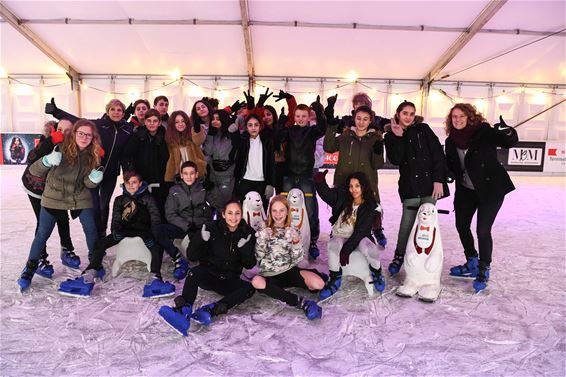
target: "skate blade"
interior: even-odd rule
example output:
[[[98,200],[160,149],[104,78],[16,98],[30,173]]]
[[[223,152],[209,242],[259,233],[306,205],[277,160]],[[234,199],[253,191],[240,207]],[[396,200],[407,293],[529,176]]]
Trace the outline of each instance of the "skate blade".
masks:
[[[322,303],[329,302],[336,294],[336,293],[324,299],[318,301],[317,303]]]
[[[154,299],[166,297],[171,297],[175,295],[175,292],[170,292],[172,293],[166,293],[157,295],[147,296],[142,296],[143,298],[148,299]]]
[[[60,290],[56,291],[61,295],[64,296],[78,298],[90,298],[90,294],[88,295],[83,295],[76,293],[67,292],[59,291]]]
[[[158,316],[162,319],[162,321],[165,323],[172,329],[180,335],[184,337],[188,336],[188,334],[186,335],[181,332],[171,324],[161,315]]]
[[[418,299],[423,302],[429,303],[433,303],[438,299],[436,298],[427,298],[420,296],[418,296]]]
[[[409,298],[413,297],[414,295],[405,294],[400,292],[395,292],[395,293],[398,297]]]
[[[468,280],[469,279],[475,279],[476,277],[477,276],[469,275],[453,275],[449,274],[449,275],[451,278],[460,279]]]

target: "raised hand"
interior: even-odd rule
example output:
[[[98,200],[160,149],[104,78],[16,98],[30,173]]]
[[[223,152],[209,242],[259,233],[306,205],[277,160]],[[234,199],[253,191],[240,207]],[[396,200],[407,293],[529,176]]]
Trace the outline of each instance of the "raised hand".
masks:
[[[274,98],[276,98],[276,102],[277,102],[283,99],[289,99],[293,97],[292,95],[282,90],[279,90],[279,94],[275,95],[274,94]]]
[[[251,94],[250,90],[248,89],[247,93],[244,91],[243,93],[246,99],[247,108],[248,110],[252,110],[255,106],[255,99]]]
[[[323,113],[324,109],[323,106],[320,101],[320,95],[317,95],[316,101],[311,104],[311,109],[314,110],[317,115]]]
[[[395,136],[402,137],[404,133],[404,132],[403,128],[398,124],[394,116],[392,119],[391,117],[391,132],[393,132]]]
[[[257,106],[259,107],[263,107],[268,98],[273,95],[273,92],[269,92],[269,88],[266,88],[266,89],[265,93],[260,95]]]
[[[244,107],[247,104],[244,102],[240,102],[238,99],[237,101],[233,103],[230,107],[232,113],[237,113],[237,111]]]
[[[52,97],[50,102],[46,103],[45,106],[45,113],[48,114],[53,115],[56,111],[58,109],[55,103],[54,97]]]

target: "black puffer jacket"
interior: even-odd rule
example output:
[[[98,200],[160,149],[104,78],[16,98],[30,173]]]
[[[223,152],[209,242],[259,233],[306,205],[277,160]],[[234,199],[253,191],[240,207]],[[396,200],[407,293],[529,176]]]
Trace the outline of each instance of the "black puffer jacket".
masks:
[[[424,123],[416,123],[405,129],[403,136],[399,137],[392,132],[387,132],[384,139],[388,160],[393,164],[399,166],[399,193],[401,200],[432,195],[434,181],[443,183],[444,196],[449,196],[449,191],[446,178],[446,163],[444,153],[438,138],[429,126]]]
[[[215,221],[208,222],[202,227],[201,231],[196,232],[190,242],[187,251],[188,259],[192,261],[200,261],[201,265],[210,267],[212,271],[216,273],[219,278],[231,278],[239,276],[244,268],[250,269],[254,267],[256,263],[255,252],[255,246],[256,242],[255,231],[242,219],[238,227],[234,232],[230,232],[224,220],[220,219]]]
[[[193,185],[188,186],[183,180],[171,188],[165,204],[165,217],[169,223],[175,225],[181,229],[187,231],[192,226],[199,226],[212,219],[212,211],[207,201],[207,193],[202,184],[202,179],[198,179]]]
[[[262,145],[263,171],[266,185],[274,185],[274,175],[275,167],[273,146],[273,142],[269,134],[262,130],[259,135]],[[245,175],[248,161],[250,146],[250,135],[245,131],[238,142],[236,158],[236,167],[234,173],[237,181],[241,180]]]
[[[510,148],[515,146],[518,141],[518,135],[514,128],[507,128],[502,131],[498,131],[484,122],[472,138],[464,159],[464,163],[467,171],[478,197],[481,202],[487,202],[503,198],[507,193],[514,190],[515,188],[508,174],[497,158],[497,147]],[[448,169],[454,174],[458,189],[463,179],[463,173],[457,149],[452,139],[449,136],[446,140],[446,154]]]
[[[160,214],[154,198],[147,190],[148,184],[142,181],[142,185],[134,195],[130,194],[123,186],[123,194],[115,198],[113,208],[111,226],[112,233],[120,233],[126,236],[132,236],[149,235],[153,226],[160,223]]]
[[[142,178],[149,183],[163,183],[165,174],[166,166],[169,156],[168,147],[164,140],[165,130],[162,126],[159,126],[155,135],[151,135],[143,125],[130,139],[127,144],[125,152],[126,166],[126,170],[134,170],[142,175]]]
[[[367,237],[370,241],[375,242],[371,232],[376,214],[377,203],[372,199],[362,203],[358,208],[353,234],[350,237],[343,245],[341,251],[345,252],[349,255],[357,248],[362,239]],[[332,208],[332,215],[329,220],[332,225],[338,220],[340,215],[347,205],[346,200],[349,194],[344,185],[334,188],[330,188],[327,184],[325,180],[321,182],[315,182],[316,190],[322,200]]]

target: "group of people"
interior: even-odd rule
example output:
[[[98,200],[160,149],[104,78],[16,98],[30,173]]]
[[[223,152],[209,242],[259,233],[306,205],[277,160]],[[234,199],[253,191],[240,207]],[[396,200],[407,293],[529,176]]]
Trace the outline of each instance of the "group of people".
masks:
[[[385,290],[378,245],[385,247],[387,240],[383,232],[377,170],[383,166],[385,150],[389,161],[399,167],[399,195],[403,205],[394,258],[387,268],[392,276],[401,270],[410,231],[421,203],[433,203],[449,194],[447,182],[456,179],[454,200],[456,227],[465,251],[466,263],[450,268],[450,275],[473,278],[476,290],[484,289],[489,279],[492,249],[491,229],[506,194],[515,188],[497,158],[496,147],[513,147],[518,140],[516,131],[502,120],[492,127],[471,104],[456,103],[447,115],[445,152],[437,136],[416,112],[414,103],[403,101],[390,120],[375,115],[371,107],[371,99],[363,92],[352,97],[352,114],[341,118],[333,114],[337,96],[329,97],[325,108],[318,99],[310,105],[298,104],[291,94],[281,91],[273,98],[287,101],[288,112],[279,113],[265,102],[274,94],[267,90],[256,99],[247,91],[245,99],[220,110],[214,98],[203,98],[194,104],[190,116],[181,109],[168,114],[168,98],[157,96],[151,109],[148,101],[141,99],[127,107],[116,98],[108,103],[103,117],[92,121],[78,118],[58,108],[53,98],[45,110],[60,121],[49,123],[49,131],[28,157],[28,166],[22,178],[37,219],[36,232],[25,267],[18,282],[22,290],[28,289],[35,274],[50,278],[54,272],[45,247],[56,223],[61,241],[61,263],[79,269],[80,263],[70,237],[68,216],[79,217],[86,237],[89,263],[79,277],[62,282],[58,290],[64,295],[89,296],[97,279],[105,276],[102,261],[107,249],[127,237],[140,237],[151,253],[152,280],[144,288],[144,297],[161,297],[174,294],[176,286],[162,279],[161,268],[164,250],[173,258],[175,279],[185,279],[182,295],[175,298],[175,306],[162,306],[159,314],[178,331],[186,336],[191,319],[205,325],[253,295],[257,291],[303,310],[308,319],[321,318],[322,310],[316,302],[287,291],[286,287],[297,287],[318,293],[320,301],[333,296],[341,287],[342,271],[354,249],[361,252],[368,262],[376,291]],[[329,273],[297,267],[304,257],[318,258],[319,218],[316,193],[332,208],[332,234],[327,246]],[[285,195],[293,188],[300,188],[304,193],[311,234],[310,247],[304,251],[299,230],[291,225],[291,210]],[[250,190],[260,193],[269,218],[255,231],[242,217],[242,200]],[[332,188],[319,168],[324,152],[339,152]],[[193,311],[198,287],[218,292],[224,298]],[[114,200],[110,234],[106,234],[110,203],[121,167],[124,175],[123,193]],[[186,253],[190,266],[172,241],[187,236],[190,240]],[[242,268],[250,269],[258,264],[260,273],[249,281],[241,278]],[[472,217],[477,211],[478,254],[470,228]]]

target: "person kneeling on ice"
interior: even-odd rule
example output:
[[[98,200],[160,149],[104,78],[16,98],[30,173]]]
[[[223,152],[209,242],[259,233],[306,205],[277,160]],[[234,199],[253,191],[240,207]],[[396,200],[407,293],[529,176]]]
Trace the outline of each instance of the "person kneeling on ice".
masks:
[[[116,245],[126,237],[139,237],[143,239],[145,245],[150,251],[152,256],[150,269],[153,276],[152,282],[144,286],[143,297],[161,297],[174,295],[175,285],[163,281],[160,273],[163,252],[161,248],[155,241],[151,232],[152,227],[160,222],[160,214],[155,199],[147,190],[148,184],[141,180],[141,175],[133,171],[128,171],[123,174],[123,195],[116,197],[113,207],[111,226],[111,234],[98,240],[89,264],[80,277],[67,280],[61,283],[58,292],[63,295],[83,297],[90,295],[93,288],[95,277],[102,278],[105,273],[101,264],[107,249]]]
[[[332,215],[329,221],[333,224],[331,237],[328,243],[328,256],[330,279],[320,292],[319,297],[321,301],[333,295],[341,287],[342,273],[341,266],[346,266],[349,262],[349,256],[355,250],[359,250],[368,260],[374,286],[377,291],[384,292],[385,284],[378,255],[378,249],[372,236],[372,229],[375,216],[380,214],[376,211],[377,205],[368,178],[364,173],[356,172],[349,175],[347,179],[348,187],[328,188],[325,177],[328,171],[316,173],[314,177],[316,189],[322,200],[332,207]]]
[[[231,200],[225,206],[222,212],[222,218],[203,225],[200,231],[196,232],[191,240],[187,250],[188,260],[201,263],[190,269],[185,280],[182,295],[175,298],[175,307],[163,306],[158,310],[162,318],[172,327],[182,335],[187,336],[191,318],[204,325],[209,325],[215,316],[227,313],[229,309],[245,301],[256,293],[253,287],[249,282],[239,279],[243,268],[250,269],[254,267],[256,263],[254,252],[256,241],[254,231],[242,218],[242,208],[239,202]],[[192,308],[199,286],[203,289],[214,291],[224,296],[221,300],[201,307],[193,313]]]
[[[322,317],[322,309],[315,302],[287,291],[282,287],[297,287],[317,292],[323,288],[327,277],[323,275],[315,269],[301,269],[296,265],[305,258],[300,232],[295,227],[291,226],[291,218],[288,200],[283,196],[277,195],[270,201],[267,225],[256,233],[257,239],[255,252],[259,265],[260,272],[252,280],[252,285],[260,292],[304,311],[309,320]]]
[[[23,291],[29,288],[32,279],[38,267],[39,261],[58,218],[68,216],[66,211],[71,210],[72,219],[79,217],[85,234],[89,255],[93,252],[95,243],[97,239],[97,233],[90,189],[95,187],[102,181],[103,172],[97,169],[100,163],[100,138],[95,125],[87,120],[80,120],[75,123],[72,130],[60,146],[56,146],[52,152],[32,164],[29,168],[31,174],[38,177],[47,176],[44,190],[42,195],[39,221],[34,239],[32,243],[26,265],[21,274],[18,284]],[[74,267],[78,267],[80,263],[79,258],[73,254]]]

